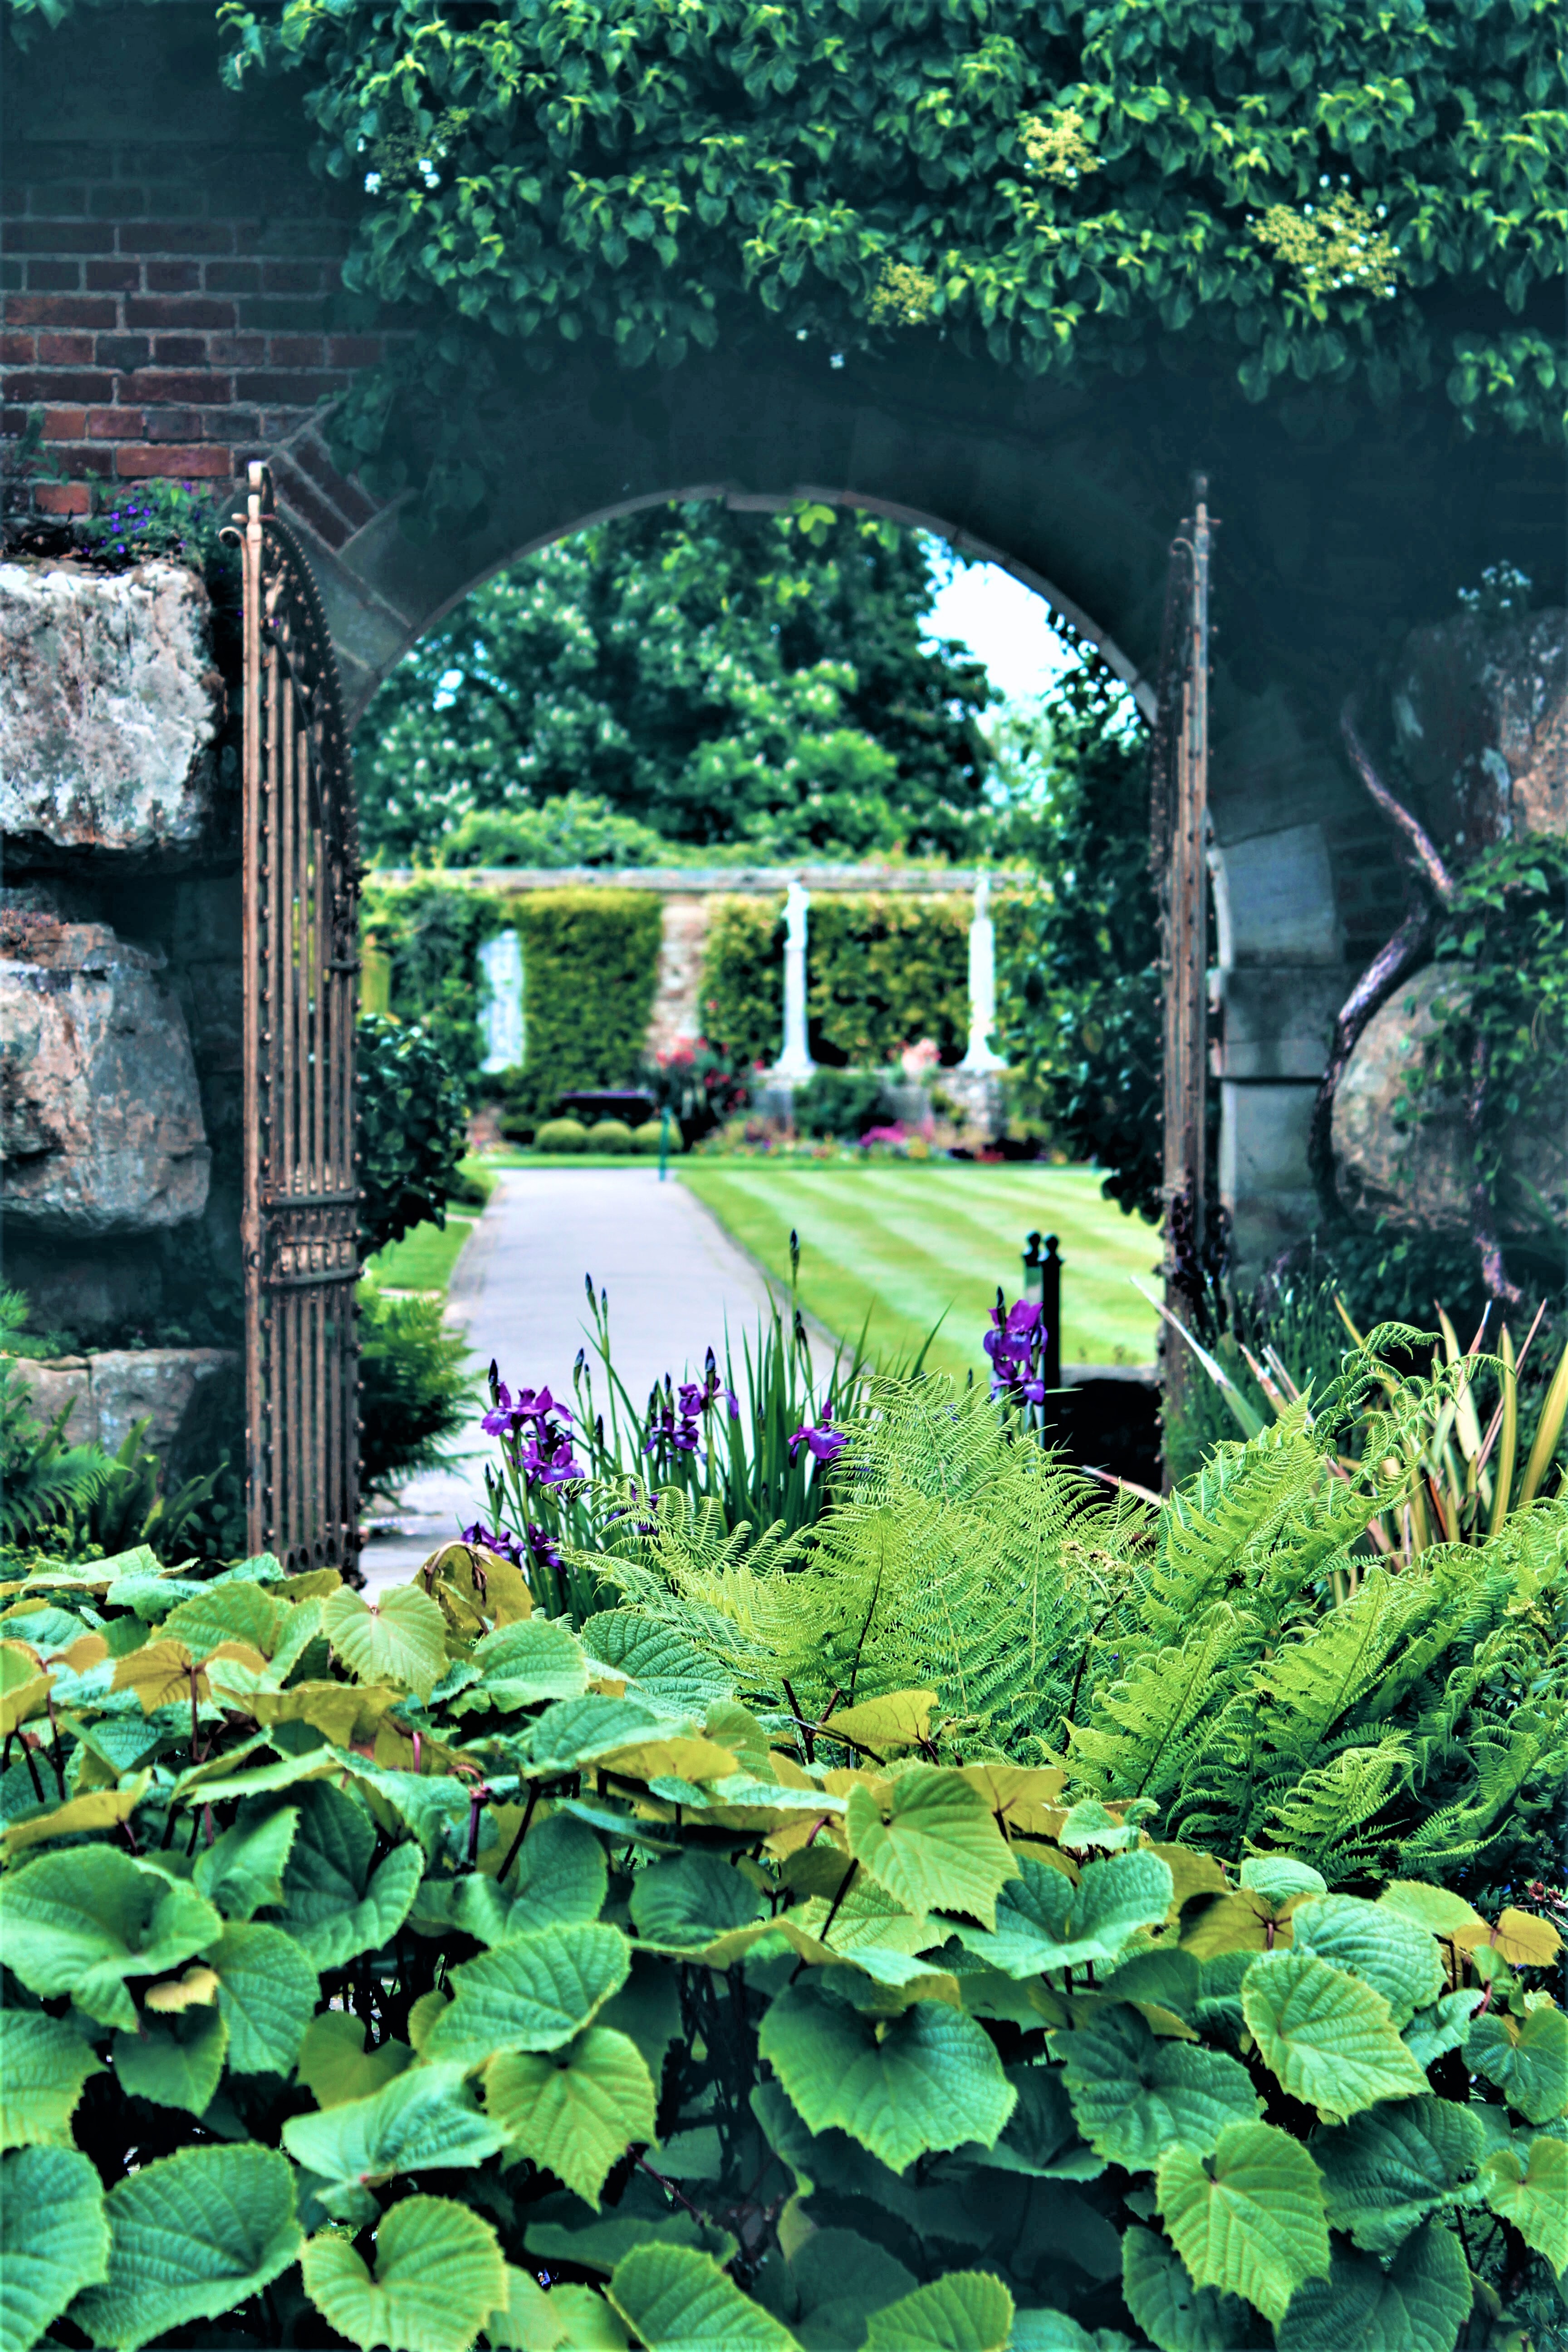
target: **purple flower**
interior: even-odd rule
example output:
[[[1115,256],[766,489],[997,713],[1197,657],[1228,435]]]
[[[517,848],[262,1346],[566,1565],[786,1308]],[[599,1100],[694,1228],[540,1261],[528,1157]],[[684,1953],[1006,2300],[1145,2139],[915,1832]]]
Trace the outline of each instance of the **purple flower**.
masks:
[[[816,1461],[825,1465],[834,1462],[847,1442],[847,1434],[831,1427],[832,1414],[830,1408],[815,1426],[804,1424],[790,1435],[789,1442],[792,1465],[796,1458],[800,1446],[804,1444]]]
[[[586,1474],[573,1456],[570,1432],[555,1428],[549,1421],[542,1421],[532,1433],[514,1447],[513,1459],[525,1478],[547,1486],[584,1478]]]
[[[516,1538],[505,1530],[489,1528],[481,1519],[462,1529],[462,1539],[466,1544],[489,1550],[521,1569],[523,1565],[521,1548]]]
[[[992,1365],[991,1391],[993,1397],[1005,1396],[1035,1404],[1044,1401],[1043,1364],[1046,1332],[1040,1304],[1022,1298],[1005,1310],[1002,1291],[998,1288],[996,1305],[989,1311],[993,1328],[985,1334],[982,1345]]]
[[[552,1413],[568,1422],[574,1417],[570,1410],[553,1399],[547,1386],[536,1391],[529,1387],[521,1390],[514,1402],[505,1382],[495,1382],[493,1409],[484,1416],[480,1426],[487,1434],[519,1436],[527,1423],[542,1423]]]

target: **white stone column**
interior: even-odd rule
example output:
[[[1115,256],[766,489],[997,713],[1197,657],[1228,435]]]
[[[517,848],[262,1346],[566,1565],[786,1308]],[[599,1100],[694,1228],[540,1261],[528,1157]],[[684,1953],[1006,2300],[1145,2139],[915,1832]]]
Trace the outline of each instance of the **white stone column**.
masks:
[[[494,935],[479,949],[479,960],[487,987],[479,1010],[479,1022],[487,1048],[481,1069],[488,1074],[521,1066],[525,1056],[522,954],[519,932],[510,929]]]
[[[791,882],[786,895],[783,1048],[773,1076],[786,1084],[804,1083],[813,1076],[816,1066],[810,1055],[807,1038],[806,984],[809,894],[798,879]]]
[[[969,984],[970,1015],[967,1051],[959,1067],[967,1072],[990,1073],[1005,1067],[1004,1059],[993,1051],[988,1041],[996,1018],[994,928],[989,910],[989,877],[983,874],[974,887],[974,910],[969,934]]]

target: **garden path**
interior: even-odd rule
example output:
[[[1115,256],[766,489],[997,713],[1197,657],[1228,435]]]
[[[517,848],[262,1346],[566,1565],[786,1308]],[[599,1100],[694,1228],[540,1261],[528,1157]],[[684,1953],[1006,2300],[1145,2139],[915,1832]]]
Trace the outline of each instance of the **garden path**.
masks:
[[[493,1356],[510,1387],[547,1385],[570,1402],[573,1361],[585,1337],[584,1273],[609,1294],[613,1360],[633,1399],[640,1405],[656,1379],[700,1367],[709,1344],[722,1354],[726,1318],[736,1344],[768,1301],[765,1279],[688,1186],[648,1167],[622,1170],[515,1170],[498,1172],[497,1188],[457,1262],[448,1292],[448,1317],[465,1329],[480,1381]],[[475,1428],[475,1453],[450,1469],[421,1474],[403,1487],[398,1513],[368,1541],[361,1563],[371,1589],[404,1581],[434,1548],[483,1511],[483,1464],[489,1447]]]

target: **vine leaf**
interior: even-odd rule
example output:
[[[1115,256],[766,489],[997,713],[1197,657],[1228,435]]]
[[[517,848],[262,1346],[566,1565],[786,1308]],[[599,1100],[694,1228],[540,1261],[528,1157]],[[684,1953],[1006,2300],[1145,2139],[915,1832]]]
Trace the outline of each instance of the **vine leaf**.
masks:
[[[508,2299],[507,2269],[493,2226],[477,2213],[447,2199],[416,2194],[399,2202],[379,2221],[374,2273],[345,2236],[322,2231],[306,2243],[301,2259],[304,2290],[332,2328],[363,2349],[391,2345],[405,2352],[459,2352]]]
[[[230,1925],[208,1956],[217,1977],[218,2003],[229,2032],[228,2063],[235,2072],[287,2074],[293,2068],[321,1992],[317,1973],[300,1942],[280,1928],[262,1922]]]
[[[316,2191],[330,2212],[344,2192],[365,2188],[405,2171],[432,2168],[473,2168],[501,2148],[505,2137],[496,2123],[478,2112],[459,2065],[422,2065],[401,2073],[371,2096],[288,2119],[282,2126],[282,2140],[289,2155],[323,2184]]]
[[[1324,2178],[1330,2222],[1365,2251],[1390,2253],[1436,2208],[1453,2202],[1475,2202],[1479,2191],[1471,2186],[1486,2139],[1481,2122],[1468,2107],[1453,2101],[1425,2096],[1369,2108],[1341,2128],[1314,2135],[1311,2149]]]
[[[885,1797],[860,1780],[849,1790],[845,1820],[850,1853],[877,1882],[912,1914],[943,1910],[977,1917],[988,1930],[995,1927],[996,1898],[1001,1886],[1019,1875],[1019,1866],[998,1829],[982,1792],[954,1771],[933,1767],[915,1767],[884,1786]]]
[[[655,2135],[656,2088],[640,2051],[624,2033],[595,2025],[559,2053],[503,2053],[489,2061],[484,2075],[487,2116],[504,2133],[512,2158],[525,2158],[552,2173],[596,2210],[606,2174],[630,2144],[652,2142]]]
[[[1426,1928],[1377,1904],[1342,1895],[1330,1895],[1303,1904],[1292,1915],[1293,1949],[1307,1950],[1373,1985],[1387,2001],[1395,2027],[1404,2028],[1418,2010],[1435,2003],[1446,1986],[1442,1960],[1436,1940]]]
[[[143,2017],[138,2032],[117,2032],[111,2048],[114,2069],[122,2091],[164,2106],[183,2109],[200,2116],[210,2104],[222,2074],[228,2037],[227,2026],[216,2006],[196,2005],[167,2018]]]
[[[561,1621],[530,1615],[481,1638],[471,1652],[471,1662],[482,1675],[482,1687],[490,1705],[509,1713],[544,1701],[571,1699],[585,1693],[590,1680],[586,1653],[567,1624]]]
[[[621,2318],[604,2296],[588,2286],[557,2283],[546,2292],[529,2273],[507,2264],[509,2299],[505,2309],[493,2313],[484,2327],[488,2342],[498,2352],[625,2352],[628,2339]]]
[[[1294,2292],[1306,2279],[1329,2275],[1330,2250],[1321,2181],[1307,2148],[1284,2130],[1259,2122],[1226,2126],[1209,2161],[1179,2143],[1161,2158],[1157,2178],[1159,2208],[1176,2249],[1195,2285],[1243,2297],[1278,2324]]]
[[[596,1921],[607,1889],[607,1868],[604,1845],[583,1822],[559,1813],[533,1825],[521,1846],[504,1885],[487,1872],[488,1856],[480,1856],[480,1870],[459,1880],[452,1902],[452,1924],[489,1948],[509,1942],[550,1925]],[[640,1887],[645,1874],[639,1873],[633,1888]]]
[[[0,2341],[8,2352],[18,2352],[37,2343],[80,2290],[101,2281],[107,2273],[110,2242],[101,2184],[90,2158],[72,2147],[33,2146],[0,2159]]]
[[[193,1883],[229,1920],[247,1921],[264,1905],[283,1905],[282,1874],[288,1863],[300,1817],[298,1807],[286,1806],[276,1810],[260,1822],[226,1830],[199,1853],[193,1871]]]
[[[0,2009],[0,2149],[31,2145],[72,2147],[70,2120],[89,2076],[103,2070],[102,2063],[68,2019],[54,2019],[44,2012]]]
[[[1375,2257],[1336,2242],[1328,2282],[1314,2279],[1300,2287],[1277,2331],[1278,2352],[1358,2352],[1366,2346],[1399,2347],[1401,2352],[1450,2352],[1470,2311],[1474,2289],[1468,2266],[1455,2233],[1440,2225],[1428,2223],[1397,2251],[1387,2268]]]
[[[1317,2107],[1325,2121],[1340,2122],[1380,2100],[1425,2095],[1429,2087],[1425,2074],[1396,2032],[1386,2000],[1373,1987],[1308,1952],[1293,1949],[1264,1955],[1250,1967],[1241,1987],[1242,2011],[1263,2060],[1287,2092]]]
[[[1464,2046],[1466,2063],[1501,2089],[1510,2105],[1530,2123],[1540,2124],[1554,2120],[1568,2110],[1568,2014],[1553,2007],[1531,2009],[1521,2023],[1493,2010],[1473,2019]]]
[[[1542,2255],[1559,2276],[1568,2268],[1568,2141],[1539,2136],[1529,2141],[1522,2166],[1518,2147],[1507,2147],[1493,2150],[1480,2168],[1486,2203],[1496,2213],[1514,2226],[1530,2247]]]
[[[1212,2151],[1226,2124],[1257,2118],[1263,2107],[1246,2068],[1233,2058],[1177,2040],[1157,2040],[1138,2011],[1119,2004],[1094,2017],[1085,2028],[1053,2037],[1052,2053],[1064,2060],[1064,2078],[1080,2133],[1091,2147],[1131,2171],[1152,2170],[1166,2145],[1179,2139],[1201,2155]]]
[[[104,1845],[46,1856],[0,1884],[0,1929],[7,1964],[31,1991],[44,1996],[69,1992],[78,2007],[100,2022],[134,2032],[138,2018],[125,1979],[177,1968],[218,1937],[223,1924],[216,1911],[195,1889]]]
[[[1257,2321],[1248,2305],[1233,2294],[1223,2294],[1211,2286],[1196,2287],[1182,2261],[1155,2231],[1132,2226],[1124,2234],[1122,2244],[1122,2284],[1124,2298],[1136,2323],[1163,2352],[1250,2352],[1259,2337]]]
[[[115,2186],[104,2203],[111,2235],[107,2276],[75,2302],[70,2315],[94,2343],[131,2352],[195,2321],[215,2319],[257,2294],[297,2260],[300,2246],[292,2166],[279,2151],[247,2143],[188,2148],[146,2166]]]
[[[447,1667],[446,1622],[438,1604],[415,1584],[392,1588],[371,1603],[346,1585],[329,1594],[322,1610],[322,1630],[335,1655],[362,1682],[391,1681],[410,1689],[420,1700],[426,1699]]]
[[[1015,2312],[1013,2296],[1001,2280],[985,2272],[952,2272],[906,2295],[870,2316],[864,2339],[866,2352],[1005,2352],[1011,2339]]]
[[[733,1929],[748,1927],[760,1917],[764,1907],[761,1891],[721,1856],[690,1850],[681,1855],[655,1862],[636,1874],[631,1898],[631,1916],[641,1938],[651,1943],[677,1948],[703,1947]],[[838,1857],[840,1877],[847,1865]]]
[[[365,2026],[350,2012],[327,2010],[313,2017],[308,2024],[298,2055],[297,2075],[322,2109],[369,2098],[413,2062],[414,2051],[407,2043],[388,2040],[368,2050],[364,2046]]]
[[[665,2242],[636,2245],[616,2263],[607,2290],[612,2302],[637,2338],[651,2352],[797,2352],[796,2340],[778,2320],[742,2293],[710,2253]]]
[[[1172,1901],[1173,1883],[1168,1864],[1150,1852],[1114,1854],[1085,1870],[1077,1886],[1060,1871],[1025,1858],[1018,1878],[1002,1891],[997,1903],[994,1933],[962,1929],[962,1941],[1011,1978],[1026,1979],[1047,1970],[1114,1962],[1140,1927],[1162,1922]]]
[[[561,2048],[587,2025],[627,1977],[631,1954],[626,1937],[609,1926],[584,1923],[551,1926],[459,1965],[450,1972],[456,1999],[433,2028],[424,2052],[428,2060],[453,2059],[473,2066],[503,2051],[548,2051]]]

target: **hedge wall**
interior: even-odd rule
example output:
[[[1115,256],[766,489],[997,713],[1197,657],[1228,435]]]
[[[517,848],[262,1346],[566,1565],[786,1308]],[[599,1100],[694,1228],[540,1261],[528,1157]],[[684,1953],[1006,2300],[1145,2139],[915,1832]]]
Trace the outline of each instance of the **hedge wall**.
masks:
[[[390,1008],[399,1018],[420,1021],[439,1044],[473,1099],[499,1091],[500,1079],[480,1070],[485,1048],[479,1018],[483,985],[477,961],[479,946],[502,929],[516,928],[522,941],[527,1068],[504,1088],[511,1104],[525,1117],[546,1117],[558,1095],[571,1088],[629,1084],[641,1063],[657,982],[662,919],[659,898],[652,892],[590,887],[531,893],[479,892],[433,878],[398,886],[368,878],[363,905],[364,940],[391,960]]]
[[[807,974],[808,1033],[813,1057],[826,1066],[884,1064],[900,1046],[928,1036],[937,1042],[944,1066],[962,1059],[968,1035],[968,935],[973,903],[967,893],[931,898],[894,895],[821,896],[811,904]],[[700,990],[707,1039],[750,1061],[773,1062],[782,1042],[783,900],[728,898],[719,901],[710,920]],[[1017,901],[1004,898],[994,906],[999,967],[1017,929]]]

